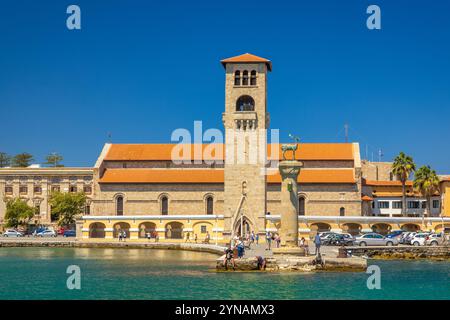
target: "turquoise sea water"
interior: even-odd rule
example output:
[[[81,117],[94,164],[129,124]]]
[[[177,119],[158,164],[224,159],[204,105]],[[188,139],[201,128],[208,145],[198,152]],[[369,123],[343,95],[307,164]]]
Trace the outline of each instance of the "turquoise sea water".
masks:
[[[0,299],[246,299],[450,299],[450,262],[409,261],[371,261],[370,264],[377,264],[381,269],[381,290],[369,290],[366,285],[368,274],[348,272],[342,273],[285,273],[239,272],[217,273],[213,271],[216,255],[183,251],[123,249],[37,248],[0,248]],[[67,277],[66,270],[69,265],[78,265],[81,270],[81,290],[68,290],[66,284]]]

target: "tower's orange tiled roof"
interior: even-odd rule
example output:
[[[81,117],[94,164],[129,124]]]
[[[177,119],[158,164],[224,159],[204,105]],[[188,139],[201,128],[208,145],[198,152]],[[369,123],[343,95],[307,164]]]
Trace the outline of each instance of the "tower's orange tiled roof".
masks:
[[[172,151],[174,147],[180,145],[172,144],[112,144],[105,158],[108,161],[156,161],[154,160],[167,161],[172,160]],[[354,160],[353,148],[353,144],[337,143],[301,143],[296,153],[296,160]],[[218,144],[214,145],[210,144],[197,145],[187,145],[191,150],[191,160],[201,159],[206,160],[224,160],[224,144]],[[281,144],[267,145],[267,152],[270,159],[276,159],[281,160],[282,156],[281,148]],[[272,148],[278,149],[278,153],[272,154]],[[203,151],[199,153],[195,152],[196,148]],[[287,157],[291,156],[290,152]]]
[[[224,67],[228,63],[253,63],[255,62],[260,63],[264,63],[266,64],[269,71],[273,70],[272,69],[272,64],[270,60],[248,53],[247,53],[240,55],[221,60],[221,62]]]
[[[107,168],[99,183],[134,183],[138,184],[143,183],[197,183],[201,184],[210,183],[224,183],[224,169],[155,169],[133,168],[125,169]],[[339,183],[355,183],[354,177],[352,169],[305,169],[300,172],[298,180],[299,184],[316,183],[330,183],[334,184]],[[278,173],[267,176],[267,183],[281,183],[281,176]]]

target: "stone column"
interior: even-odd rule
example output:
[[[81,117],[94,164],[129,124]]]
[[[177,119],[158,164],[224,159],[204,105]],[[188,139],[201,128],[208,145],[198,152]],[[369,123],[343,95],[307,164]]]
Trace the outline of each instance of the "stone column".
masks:
[[[280,227],[281,245],[284,247],[298,247],[298,208],[299,204],[298,197],[298,193],[297,178],[303,163],[299,161],[290,160],[292,161],[281,161],[279,164],[279,170],[282,178],[281,195],[281,229]]]

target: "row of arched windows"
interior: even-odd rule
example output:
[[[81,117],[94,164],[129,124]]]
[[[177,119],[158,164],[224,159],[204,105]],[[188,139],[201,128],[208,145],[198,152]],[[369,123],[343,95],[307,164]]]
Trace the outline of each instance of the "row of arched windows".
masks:
[[[251,70],[250,75],[248,70],[244,70],[241,76],[241,71],[237,70],[234,75],[234,85],[237,86],[243,85],[244,86],[249,86],[247,85],[256,86],[257,84],[257,79],[256,72],[255,70]]]
[[[168,215],[169,213],[169,201],[168,196],[164,195],[160,197],[160,214],[163,215]],[[215,214],[214,213],[214,200],[212,195],[208,195],[205,199],[205,210],[206,214],[211,215]],[[124,210],[124,200],[123,196],[117,196],[116,199],[116,215],[119,216],[123,216]]]

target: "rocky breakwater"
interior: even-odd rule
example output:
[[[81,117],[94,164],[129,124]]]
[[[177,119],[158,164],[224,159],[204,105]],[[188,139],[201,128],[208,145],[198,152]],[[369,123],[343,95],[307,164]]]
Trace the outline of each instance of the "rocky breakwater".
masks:
[[[323,257],[321,263],[317,263],[316,258],[312,256],[305,257],[301,256],[279,255],[275,257],[270,257],[265,259],[265,268],[261,270],[257,257],[252,257],[237,259],[235,259],[235,269],[229,264],[227,269],[225,268],[224,261],[224,256],[216,260],[216,270],[219,271],[280,271],[305,272],[324,271],[365,271],[367,267],[367,263],[366,259],[358,257],[345,258]]]
[[[390,247],[352,247],[340,248],[340,254],[346,254],[347,252],[351,252],[353,256],[365,256],[369,258],[378,259],[417,259],[442,260],[450,260],[450,246],[424,246],[420,247],[412,246],[394,246]]]

